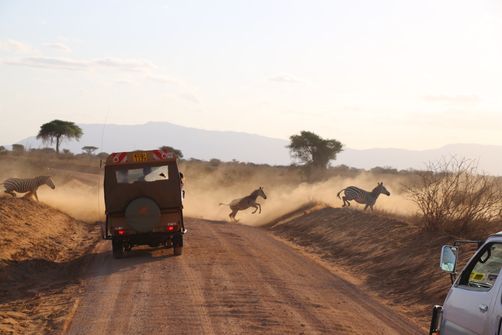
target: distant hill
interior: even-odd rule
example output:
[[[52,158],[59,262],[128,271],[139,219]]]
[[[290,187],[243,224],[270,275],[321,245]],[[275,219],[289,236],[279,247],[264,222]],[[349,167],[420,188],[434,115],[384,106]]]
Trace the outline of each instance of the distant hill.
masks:
[[[425,150],[411,150],[387,148],[383,149],[376,148],[372,149],[360,150],[348,149],[340,154],[335,163],[358,168],[370,169],[376,166],[385,167],[391,167],[399,169],[425,169],[428,162],[435,162],[443,158],[447,158],[453,155],[459,158],[467,158],[477,160],[479,170],[494,175],[502,175],[502,146],[471,144],[450,144],[437,149]]]
[[[63,142],[62,148],[66,148],[76,153],[80,153],[83,146],[90,145],[99,147],[98,151],[110,152],[157,148],[163,145],[168,145],[182,150],[185,158],[195,158],[205,160],[215,158],[225,161],[230,161],[234,159],[245,162],[252,162],[260,164],[287,165],[291,162],[287,147],[290,141],[252,134],[229,131],[213,131],[186,127],[164,122],[150,122],[142,125],[126,125],[78,124],[83,130],[84,134],[80,141]],[[453,155],[479,160],[479,169],[493,175],[502,175],[502,146],[471,144],[452,144],[437,149],[425,150],[411,150],[388,148],[379,148],[360,150],[346,148],[331,165],[338,165],[342,164],[357,168],[370,169],[377,166],[401,169],[424,169],[427,162],[432,162]],[[18,142],[29,148],[36,148],[45,147],[34,136]]]
[[[230,161],[234,159],[241,161],[278,165],[290,163],[289,152],[285,147],[289,142],[285,140],[272,138],[263,136],[231,131],[212,131],[186,127],[164,122],[150,122],[142,125],[86,124],[79,124],[84,134],[79,142],[73,141],[63,143],[62,148],[66,148],[76,153],[80,153],[83,146],[90,145],[99,147],[98,151],[105,152],[127,151],[141,149],[155,149],[161,146],[166,145],[179,149],[183,152],[185,158],[195,158],[205,160],[215,158],[225,161]],[[27,148],[37,148],[45,146],[33,136],[19,142]]]

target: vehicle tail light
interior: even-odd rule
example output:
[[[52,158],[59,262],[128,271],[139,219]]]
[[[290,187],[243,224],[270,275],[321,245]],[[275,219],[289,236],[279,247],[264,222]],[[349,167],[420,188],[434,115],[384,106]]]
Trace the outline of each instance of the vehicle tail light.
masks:
[[[173,232],[177,227],[177,225],[175,224],[171,224],[173,225],[168,225],[167,227],[167,231],[169,232]]]
[[[117,233],[119,236],[124,236],[126,232],[125,233],[125,229],[119,229],[118,228]]]

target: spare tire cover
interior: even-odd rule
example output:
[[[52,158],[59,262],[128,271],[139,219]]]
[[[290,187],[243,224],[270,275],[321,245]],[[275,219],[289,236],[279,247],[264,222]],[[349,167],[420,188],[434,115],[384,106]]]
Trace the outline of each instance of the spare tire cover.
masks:
[[[126,209],[125,214],[126,222],[134,229],[139,232],[149,232],[153,231],[153,227],[160,223],[160,211],[159,207],[152,199],[144,197],[140,197],[130,202]]]

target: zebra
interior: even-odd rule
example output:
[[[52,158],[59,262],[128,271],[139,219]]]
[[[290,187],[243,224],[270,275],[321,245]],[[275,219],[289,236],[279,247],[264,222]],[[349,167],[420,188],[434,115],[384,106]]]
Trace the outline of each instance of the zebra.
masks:
[[[237,221],[235,217],[239,210],[244,210],[250,207],[256,208],[252,213],[253,215],[257,211],[261,212],[261,205],[255,201],[259,195],[260,196],[267,200],[267,196],[264,192],[262,187],[255,190],[249,195],[245,197],[232,200],[229,204],[221,203],[218,205],[224,205],[229,206],[232,212],[228,215],[233,221]]]
[[[351,205],[349,201],[354,200],[361,204],[365,204],[365,211],[369,206],[372,211],[375,203],[377,199],[380,194],[384,194],[390,197],[390,192],[384,187],[383,182],[379,182],[375,188],[370,192],[364,190],[354,186],[350,186],[338,192],[337,197],[340,198],[340,193],[344,191],[343,201],[343,207]]]
[[[39,201],[36,191],[42,185],[46,185],[55,190],[55,186],[50,176],[39,176],[34,178],[28,179],[10,178],[4,181],[3,183],[5,190],[4,192],[9,194],[14,197],[17,195],[13,192],[24,193],[28,193],[23,196],[25,198],[29,198],[33,196]]]

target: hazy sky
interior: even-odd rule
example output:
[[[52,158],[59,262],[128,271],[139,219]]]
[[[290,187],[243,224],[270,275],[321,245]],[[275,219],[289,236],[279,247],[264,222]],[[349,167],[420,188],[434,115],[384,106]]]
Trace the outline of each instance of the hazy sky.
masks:
[[[241,131],[282,138],[306,129],[339,141],[352,148],[393,147],[415,149],[435,148],[450,143],[502,144],[502,2],[498,0],[441,0],[261,1],[257,0],[243,1],[46,1],[0,0],[0,144],[9,144],[37,133],[41,124],[56,118],[83,123],[105,123],[136,124],[151,121],[167,121],[182,125],[207,129]]]

